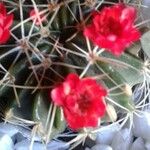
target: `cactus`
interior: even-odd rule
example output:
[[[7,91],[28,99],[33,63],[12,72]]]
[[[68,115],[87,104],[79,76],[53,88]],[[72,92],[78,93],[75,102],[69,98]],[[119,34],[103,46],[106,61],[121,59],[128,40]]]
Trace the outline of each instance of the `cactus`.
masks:
[[[16,1],[8,0],[3,0],[3,4],[6,6],[8,14],[14,14],[13,24],[10,30],[10,38],[4,43],[0,44],[0,98],[0,110],[1,118],[8,122],[24,126],[30,126],[36,134],[38,134],[44,142],[48,143],[51,139],[59,137],[68,125],[66,120],[63,116],[62,108],[55,104],[51,98],[50,93],[57,85],[62,83],[68,74],[73,73],[77,74],[80,78],[89,77],[95,80],[107,89],[107,96],[105,97],[106,109],[106,113],[101,119],[99,126],[95,128],[85,128],[78,130],[77,137],[68,143],[76,145],[83,141],[86,137],[95,134],[103,126],[109,125],[115,122],[119,122],[123,125],[129,118],[132,126],[132,115],[138,113],[145,104],[147,93],[138,104],[134,104],[133,89],[136,87],[148,86],[149,78],[149,62],[141,59],[139,55],[139,49],[141,52],[141,43],[138,41],[127,48],[120,56],[116,56],[94,44],[90,39],[83,34],[85,27],[90,24],[93,12],[102,10],[106,6],[110,6],[116,3],[102,0],[28,0],[20,0]],[[143,49],[149,57],[149,45],[146,45],[145,35],[141,40]],[[139,6],[138,0],[133,2],[124,1],[125,5],[130,5]],[[136,25],[143,35],[141,23]]]

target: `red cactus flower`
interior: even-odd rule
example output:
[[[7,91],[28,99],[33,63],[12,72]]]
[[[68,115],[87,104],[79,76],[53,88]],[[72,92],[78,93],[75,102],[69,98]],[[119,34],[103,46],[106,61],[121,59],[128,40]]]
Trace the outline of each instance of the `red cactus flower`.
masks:
[[[133,42],[137,41],[140,37],[140,32],[134,27],[134,23],[136,16],[136,10],[134,7],[123,5],[125,4],[116,4],[116,5],[109,7],[105,7],[102,11],[93,13],[93,19],[91,24],[84,28],[84,35],[88,37],[91,40],[97,45],[102,48],[104,48],[113,54],[117,56],[120,56],[126,48],[132,44],[132,42]]]
[[[38,11],[37,9],[37,11],[34,9],[33,8],[30,12],[30,16],[33,21],[35,21],[35,24],[38,26],[44,21],[46,20],[46,16],[41,12],[43,11]]]
[[[107,93],[106,91],[101,85],[97,84],[95,80],[87,77],[88,78],[79,79],[79,77],[75,74],[69,74],[63,83],[58,86],[51,91],[51,97],[55,104],[62,107],[64,114],[68,124],[71,128],[76,130],[85,127],[96,127],[98,124],[98,119],[100,119],[100,117],[104,116],[106,108],[105,102],[104,101],[104,97],[105,97]]]
[[[10,36],[10,28],[13,22],[13,14],[7,14],[6,8],[5,7],[3,3],[0,3],[0,44],[4,44],[5,43],[9,40]]]

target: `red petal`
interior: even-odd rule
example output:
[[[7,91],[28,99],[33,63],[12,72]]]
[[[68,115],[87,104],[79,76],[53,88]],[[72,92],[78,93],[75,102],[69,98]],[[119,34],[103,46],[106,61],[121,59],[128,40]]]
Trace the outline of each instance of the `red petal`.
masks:
[[[63,88],[61,84],[60,86],[57,87],[51,91],[51,97],[53,101],[54,101],[56,105],[61,106],[65,105],[64,104],[64,100],[65,96],[63,92]]]
[[[1,25],[0,26],[0,40],[3,34],[3,29]]]
[[[66,108],[64,111],[65,117],[70,128],[75,129],[73,130],[78,130],[85,127],[96,127],[98,124],[98,119],[97,115],[92,115],[94,114],[90,115],[90,114],[86,116],[82,117],[84,116],[80,116],[75,114],[70,113]]]
[[[139,40],[141,36],[141,34],[136,28],[130,27],[130,29],[128,29],[127,33],[125,30],[123,34],[124,35],[122,35],[125,40],[131,43],[132,42]]]
[[[97,31],[95,30],[96,28],[92,25],[88,25],[90,26],[85,27],[84,32],[84,36],[88,37],[90,39],[94,42],[98,35]]]
[[[106,111],[106,103],[105,105],[104,100],[99,98],[99,100],[98,98],[96,103],[96,100],[93,106],[93,108],[97,108],[97,111],[94,112],[98,115],[96,116],[103,117]]]
[[[76,107],[77,101],[77,97],[73,95],[68,95],[65,100],[65,104],[67,108],[68,106],[68,109],[72,111],[73,112],[74,112],[78,111],[78,107]],[[75,92],[75,94],[76,94],[76,93]]]
[[[2,35],[0,39],[0,44],[4,44],[8,41],[10,37],[10,33],[9,30],[4,30]]]
[[[134,21],[136,17],[136,9],[133,7],[126,7],[122,12],[120,17],[120,21],[123,27],[126,28],[131,27],[134,23]]]
[[[0,16],[0,25],[3,26],[4,26],[4,22],[5,18],[1,13]]]
[[[77,77],[79,76],[73,73],[70,73],[67,77],[65,81],[65,83],[67,83],[70,87],[71,89],[75,89],[78,84],[80,81],[79,77]]]
[[[14,16],[13,14],[10,14],[9,16],[8,14],[5,20],[4,19],[5,29],[7,29],[12,25]]]
[[[76,113],[72,113],[66,109],[64,109],[64,114],[68,124],[70,128],[74,129],[75,130],[81,129],[81,128],[85,127],[85,122],[84,118],[80,116],[75,114]]]
[[[6,13],[6,9],[3,3],[0,3],[0,14],[4,15],[5,17]]]
[[[86,116],[85,119],[85,126],[90,127],[96,127],[98,124],[98,119],[97,115],[94,115],[94,114],[90,116]]]

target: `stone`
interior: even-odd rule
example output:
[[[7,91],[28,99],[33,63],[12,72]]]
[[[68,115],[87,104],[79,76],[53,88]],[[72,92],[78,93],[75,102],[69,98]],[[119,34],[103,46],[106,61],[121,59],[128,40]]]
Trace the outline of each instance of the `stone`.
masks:
[[[70,147],[63,142],[51,141],[47,146],[44,144],[40,142],[34,142],[32,148],[32,150],[46,150],[44,149],[53,150],[65,150],[69,148]],[[24,140],[20,142],[15,145],[15,150],[29,150],[29,149],[31,146],[31,141],[27,140]]]
[[[92,150],[90,148],[86,147],[85,150]]]
[[[111,146],[113,150],[129,150],[132,142],[133,142],[133,136],[131,131],[127,128],[126,128],[124,129],[123,129],[119,131],[118,132],[114,137],[112,141],[112,142]]]
[[[112,124],[111,126],[107,127],[105,127],[103,131],[102,129],[101,131],[97,133],[96,143],[99,144],[103,144],[110,145],[112,142],[112,140],[114,136],[120,129],[120,125],[118,124]]]
[[[150,141],[150,112],[146,111],[141,114],[138,114],[141,116],[134,115],[133,118],[133,126],[132,130],[133,128],[133,133],[135,137],[141,137],[146,140]]]
[[[94,146],[90,149],[93,150],[113,150],[109,145],[99,144],[98,144]]]
[[[91,136],[91,135],[87,137],[84,144],[85,147],[89,147],[90,148],[96,145],[95,138],[96,136],[95,135],[97,134],[92,134],[92,136],[94,136],[93,140]]]
[[[14,143],[19,142],[27,138],[28,139],[30,140],[31,138],[31,130],[20,126],[14,125],[9,123],[5,123],[4,122],[0,123],[0,132],[6,134],[11,137]],[[36,135],[34,138],[34,141],[36,141],[40,142],[41,140],[41,138],[40,137]]]
[[[19,133],[24,137],[30,140],[31,140],[32,137],[31,134],[32,131],[29,129],[28,129],[18,126]],[[41,138],[39,136],[35,135],[34,137],[34,141],[39,142],[41,142]]]
[[[150,150],[150,141],[146,141],[145,144],[145,148],[146,150]]]
[[[0,150],[14,150],[14,145],[12,140],[11,137],[6,134],[2,133],[0,133]]]
[[[68,146],[65,142],[57,141],[54,140],[52,141],[47,145],[47,149],[50,150],[48,149],[53,150],[65,150],[69,149],[69,144]]]
[[[133,143],[131,147],[131,150],[146,150],[144,140],[140,137],[136,139]]]
[[[24,140],[20,142],[15,145],[15,150],[29,150],[30,149],[31,141],[27,140]],[[32,147],[32,150],[42,150],[46,149],[46,146],[44,144],[36,142],[35,141]]]
[[[12,137],[17,133],[19,132],[17,128],[17,126],[7,123],[3,123],[5,122],[1,123],[0,124],[0,132],[8,135],[11,137]]]
[[[14,143],[18,143],[26,139],[21,133],[16,133],[18,134],[15,134],[12,138],[14,142]]]

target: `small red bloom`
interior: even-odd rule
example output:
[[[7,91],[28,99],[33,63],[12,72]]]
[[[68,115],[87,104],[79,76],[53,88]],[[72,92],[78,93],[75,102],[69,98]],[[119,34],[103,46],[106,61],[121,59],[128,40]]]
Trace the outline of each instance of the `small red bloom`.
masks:
[[[84,28],[84,35],[86,36],[94,42],[94,43],[102,48],[104,48],[113,54],[117,56],[120,56],[126,48],[132,44],[132,42],[133,42],[137,41],[140,37],[140,32],[134,27],[134,23],[136,16],[136,12],[135,8],[130,6],[126,6],[123,4],[117,4],[111,7],[105,7],[101,12],[97,12],[93,13],[93,20],[91,24]]]
[[[52,90],[51,95],[51,97],[55,104],[62,107],[64,114],[65,117],[69,125],[72,129],[79,129],[85,127],[96,127],[98,124],[98,119],[104,115],[105,114],[106,106],[104,101],[104,97],[105,97],[107,93],[106,91],[101,85],[97,84],[95,80],[90,78],[86,78],[80,79],[79,78],[76,74],[69,74],[63,83],[58,86]]]
[[[7,14],[6,9],[3,3],[0,3],[0,44],[3,44],[7,42],[10,37],[10,26],[12,25],[13,21],[13,14]]]
[[[42,11],[38,11],[37,9],[37,11],[34,9],[33,8],[30,12],[30,16],[33,21],[35,20],[35,24],[38,26],[44,21],[46,20],[46,16],[44,15]]]

